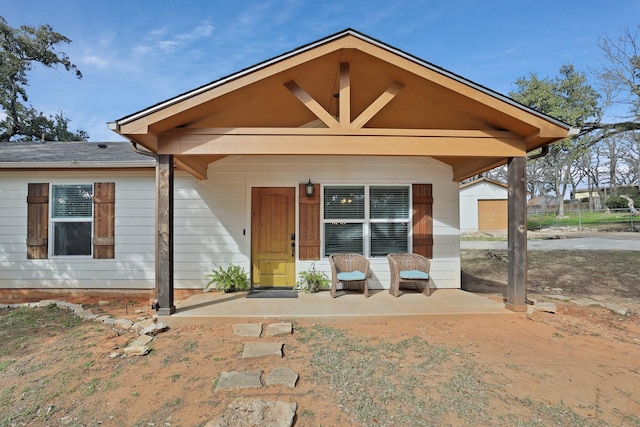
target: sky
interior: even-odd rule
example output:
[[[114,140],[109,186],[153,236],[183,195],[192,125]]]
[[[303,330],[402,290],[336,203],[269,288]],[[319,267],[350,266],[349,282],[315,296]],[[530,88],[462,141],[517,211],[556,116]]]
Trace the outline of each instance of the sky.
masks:
[[[626,29],[635,30],[640,24],[640,0],[385,0],[356,1],[346,0],[237,0],[233,1],[207,0],[0,0],[0,14],[11,27],[48,25],[73,41],[56,49],[67,54],[84,76],[79,80],[63,69],[50,69],[36,65],[29,75],[29,103],[39,110],[52,115],[61,110],[70,120],[70,130],[86,130],[92,142],[123,140],[120,136],[108,129],[107,122],[111,122],[238,71],[348,28],[355,30],[505,95],[515,90],[514,81],[535,72],[540,78],[557,76],[561,65],[570,64],[591,77],[606,62],[597,43],[603,36],[615,39]]]

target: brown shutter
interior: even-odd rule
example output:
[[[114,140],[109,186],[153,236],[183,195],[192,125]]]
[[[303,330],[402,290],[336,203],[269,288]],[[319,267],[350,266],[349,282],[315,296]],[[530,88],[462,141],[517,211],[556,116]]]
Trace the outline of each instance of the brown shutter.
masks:
[[[413,206],[413,227],[412,231],[413,237],[413,252],[429,258],[433,258],[433,226],[432,209],[433,201],[431,184],[413,184],[412,188]]]
[[[114,258],[114,234],[115,228],[114,224],[115,210],[115,183],[94,183],[94,195],[93,199],[94,207],[94,225],[93,248],[93,257],[97,259],[110,259]]]
[[[27,259],[44,259],[48,258],[48,215],[49,187],[49,183],[28,183],[27,208],[27,238],[26,242],[27,248]]]
[[[314,184],[314,196],[305,196],[305,184],[299,184],[299,240],[299,256],[300,260],[320,260],[320,184]]]

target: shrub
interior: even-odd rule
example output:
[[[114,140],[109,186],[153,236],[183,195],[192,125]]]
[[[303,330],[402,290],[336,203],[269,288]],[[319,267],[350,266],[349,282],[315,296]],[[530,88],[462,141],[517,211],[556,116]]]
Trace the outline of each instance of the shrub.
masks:
[[[223,290],[226,292],[231,292],[248,289],[250,284],[248,274],[241,266],[230,263],[226,269],[221,266],[217,266],[217,268],[212,269],[212,273],[205,276],[209,280],[204,290],[208,290],[213,285],[216,289]]]

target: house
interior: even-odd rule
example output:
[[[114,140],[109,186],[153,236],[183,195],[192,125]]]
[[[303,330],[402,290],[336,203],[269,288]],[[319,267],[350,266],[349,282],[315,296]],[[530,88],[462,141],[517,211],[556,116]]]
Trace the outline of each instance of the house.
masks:
[[[508,185],[485,177],[482,177],[460,185],[460,232],[491,231],[506,231],[508,222]]]
[[[130,141],[135,149],[155,155],[155,180],[146,168],[105,171],[90,169],[0,169],[0,183],[11,182],[11,193],[0,195],[0,208],[13,214],[4,236],[11,250],[2,254],[2,288],[122,288],[156,292],[159,315],[173,314],[175,293],[204,286],[204,276],[216,264],[236,263],[249,271],[254,286],[293,286],[297,274],[314,264],[318,270],[329,272],[327,256],[336,252],[359,252],[371,259],[370,287],[382,289],[389,286],[388,252],[417,252],[432,259],[431,274],[436,288],[460,288],[459,181],[505,163],[509,166],[511,240],[507,308],[525,310],[526,268],[525,155],[531,151],[568,136],[571,127],[459,76],[353,30],[347,29],[109,123],[110,128]],[[92,243],[77,254],[56,254],[57,231],[56,212],[43,222],[42,215],[56,208],[58,182],[79,187],[64,196],[85,201],[93,185],[94,228],[106,227],[94,236]],[[88,212],[64,207],[64,221],[91,220]],[[113,231],[94,216],[105,204],[113,213]],[[31,217],[40,210],[40,223]]]
[[[533,196],[527,203],[527,209],[529,214],[536,214],[553,212],[557,211],[558,208],[561,201],[559,197],[552,196],[548,195]]]

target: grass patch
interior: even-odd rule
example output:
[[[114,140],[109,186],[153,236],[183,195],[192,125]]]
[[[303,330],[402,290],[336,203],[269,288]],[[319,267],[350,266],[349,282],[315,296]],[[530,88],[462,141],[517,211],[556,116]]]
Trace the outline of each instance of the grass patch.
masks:
[[[622,211],[609,213],[603,212],[565,212],[564,217],[560,218],[554,213],[550,214],[528,215],[527,226],[529,230],[538,230],[553,227],[577,227],[585,229],[620,228],[620,231],[631,230],[631,217],[629,212],[623,212]],[[634,215],[634,224],[640,223],[640,217]]]
[[[539,425],[592,426],[592,421],[578,415],[570,408],[563,405],[549,406],[531,399],[519,402],[525,414],[520,420],[515,417],[505,421],[493,414],[501,413],[495,407],[509,407],[514,402],[502,385],[508,382],[501,373],[493,371],[476,363],[471,356],[458,347],[432,344],[423,339],[416,337],[395,341],[366,339],[350,335],[342,330],[322,325],[312,327],[296,329],[296,337],[300,343],[308,344],[311,354],[310,360],[313,370],[310,380],[317,384],[326,385],[332,392],[336,404],[341,406],[349,416],[365,425],[389,426],[408,425],[417,427],[439,425],[515,425],[530,426]]]

